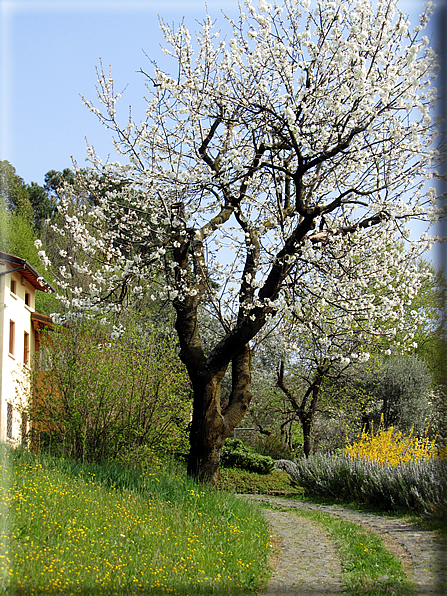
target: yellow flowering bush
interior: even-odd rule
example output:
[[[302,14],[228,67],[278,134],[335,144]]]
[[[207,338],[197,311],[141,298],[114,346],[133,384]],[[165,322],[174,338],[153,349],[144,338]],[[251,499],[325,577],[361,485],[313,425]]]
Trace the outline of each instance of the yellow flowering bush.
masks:
[[[430,439],[428,436],[428,427],[423,438],[419,438],[413,434],[413,427],[408,435],[404,435],[401,431],[395,431],[394,427],[384,428],[382,419],[376,433],[373,428],[370,433],[363,430],[357,441],[347,446],[346,451],[346,455],[352,459],[356,459],[369,460],[374,463],[396,466],[402,463],[428,461],[434,459],[440,459],[444,460],[447,454],[447,447],[439,450],[436,444],[436,439]]]

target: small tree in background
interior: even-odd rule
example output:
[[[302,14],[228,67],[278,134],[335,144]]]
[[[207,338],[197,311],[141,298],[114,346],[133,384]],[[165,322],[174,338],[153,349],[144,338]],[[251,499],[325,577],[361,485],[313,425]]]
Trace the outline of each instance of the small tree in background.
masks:
[[[373,414],[373,419],[376,427],[383,415],[383,424],[386,429],[392,425],[407,434],[414,425],[415,432],[421,432],[426,428],[430,413],[429,397],[432,380],[427,364],[413,355],[401,356],[397,355],[385,361],[374,378],[370,378],[367,382],[367,388],[379,403],[377,408]]]

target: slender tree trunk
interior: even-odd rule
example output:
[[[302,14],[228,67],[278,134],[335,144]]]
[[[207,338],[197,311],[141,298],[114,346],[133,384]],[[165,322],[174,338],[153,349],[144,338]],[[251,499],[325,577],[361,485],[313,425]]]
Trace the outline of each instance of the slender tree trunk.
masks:
[[[303,449],[305,457],[308,458],[312,450],[312,438],[311,434],[312,428],[312,420],[306,417],[301,421],[302,427],[304,440]]]
[[[309,456],[312,450],[312,428],[318,404],[320,388],[324,377],[330,367],[324,365],[317,367],[314,379],[299,404],[297,399],[291,390],[285,385],[284,378],[284,362],[280,361],[280,366],[277,372],[277,386],[284,392],[288,399],[301,423],[303,432],[304,443],[303,448],[305,457]],[[306,409],[308,397],[311,397],[310,403]]]

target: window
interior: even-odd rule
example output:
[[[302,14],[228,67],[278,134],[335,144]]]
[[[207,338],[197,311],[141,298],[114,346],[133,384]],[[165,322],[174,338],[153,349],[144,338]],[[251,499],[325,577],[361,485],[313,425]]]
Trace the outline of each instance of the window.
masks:
[[[43,371],[52,370],[52,359],[50,350],[46,347],[40,347],[38,354],[38,370]]]
[[[25,365],[29,365],[29,334],[26,332],[24,332],[24,352],[23,361]]]
[[[12,404],[8,403],[7,404],[7,418],[6,423],[7,421],[6,428],[6,435],[7,439],[11,439],[12,441],[12,436],[13,416],[13,409]]]
[[[15,294],[16,292],[16,281],[13,279],[11,279],[10,285],[10,289],[11,293]]]
[[[26,292],[25,293],[25,305],[29,307],[30,307],[30,294]]]
[[[10,319],[9,336],[9,353],[14,356],[15,338],[15,323],[11,320]]]

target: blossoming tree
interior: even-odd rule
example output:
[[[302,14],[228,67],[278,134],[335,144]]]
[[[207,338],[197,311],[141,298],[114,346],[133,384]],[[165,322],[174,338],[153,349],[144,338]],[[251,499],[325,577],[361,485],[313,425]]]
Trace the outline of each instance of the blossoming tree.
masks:
[[[376,267],[381,267],[388,272],[388,279],[382,278],[381,283],[375,285],[373,294],[368,295],[368,302],[364,303],[366,292],[362,282],[354,280],[348,303],[344,302],[340,305],[332,300],[328,303],[324,295],[314,302],[302,300],[294,306],[291,317],[285,317],[284,335],[288,340],[277,368],[277,385],[285,395],[291,410],[302,425],[304,455],[309,457],[312,447],[312,430],[317,413],[329,405],[321,402],[321,392],[325,385],[345,380],[356,371],[361,371],[373,352],[373,362],[380,355],[390,356],[392,348],[396,353],[416,350],[418,346],[414,336],[423,328],[427,311],[415,304],[424,279],[430,279],[432,273],[426,263],[408,263],[408,254],[392,251],[392,261],[389,260],[390,252],[386,245],[376,249],[375,259]],[[367,271],[360,272],[363,266],[369,267],[369,262],[365,260],[363,265],[357,264],[354,275],[360,280],[367,280]],[[342,410],[344,388],[341,395],[333,401],[332,408]],[[357,395],[361,410],[365,395],[360,390]],[[337,274],[336,268],[331,267],[332,285]],[[343,284],[347,281],[346,272],[342,269],[338,274],[343,277]],[[398,321],[393,311],[399,303]],[[353,410],[354,403],[350,403],[349,409]]]
[[[413,218],[433,222],[437,217],[435,189],[424,187],[437,156],[432,116],[436,92],[430,85],[437,61],[426,37],[421,36],[430,9],[412,31],[393,0],[343,0],[285,0],[281,7],[260,1],[257,9],[247,0],[236,21],[228,20],[233,34],[221,41],[208,15],[194,41],[183,23],[177,30],[161,22],[167,53],[176,61],[176,75],[170,75],[157,68],[147,78],[147,108],[143,121],[120,124],[112,78],[101,68],[97,85],[101,111],[87,100],[86,104],[114,134],[116,150],[128,164],[102,163],[90,147],[91,175],[83,174],[85,189],[97,198],[72,212],[68,187],[60,208],[67,216],[64,234],[71,234],[75,247],[61,273],[69,305],[99,311],[120,308],[125,300],[137,300],[151,283],[159,284],[153,298],[171,300],[175,311],[181,358],[187,368],[194,394],[188,472],[202,480],[216,480],[222,444],[245,414],[250,403],[251,342],[275,317],[305,308],[317,324],[321,311],[308,305],[335,304],[347,321],[362,318],[366,326],[377,309],[399,328],[403,306],[419,283],[414,261],[430,240],[410,241],[407,225]],[[204,350],[198,313],[200,304],[214,311],[221,324],[221,336],[209,350]],[[389,285],[403,261],[407,267],[406,285],[390,295],[377,291]],[[224,410],[220,398],[221,381],[231,366],[232,392]],[[72,288],[71,275],[81,271],[91,283]],[[404,260],[399,240],[406,243]]]

